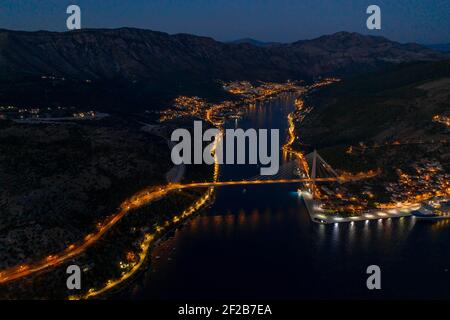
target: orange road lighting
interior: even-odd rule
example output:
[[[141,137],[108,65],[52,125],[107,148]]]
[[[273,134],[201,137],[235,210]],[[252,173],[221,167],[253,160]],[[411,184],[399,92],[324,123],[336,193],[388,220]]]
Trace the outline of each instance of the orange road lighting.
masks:
[[[178,143],[172,148],[171,155],[172,162],[176,165],[185,164],[206,164],[210,165],[217,164],[262,164],[260,171],[261,175],[274,175],[278,173],[279,167],[279,129],[259,129],[258,131],[254,129],[225,129],[226,145],[226,155],[224,158],[224,146],[221,130],[215,128],[209,129],[203,132],[202,125],[202,121],[194,121],[194,136],[186,129],[179,128],[174,131],[171,136],[171,141]],[[203,142],[210,142],[204,149]],[[269,141],[269,130],[270,132],[270,144]]]

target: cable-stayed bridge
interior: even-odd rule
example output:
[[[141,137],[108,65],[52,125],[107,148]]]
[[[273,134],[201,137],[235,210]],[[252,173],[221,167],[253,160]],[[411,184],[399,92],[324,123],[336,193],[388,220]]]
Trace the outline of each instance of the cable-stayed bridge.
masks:
[[[297,160],[289,162],[281,166],[277,174],[272,176],[263,176],[259,175],[249,179],[237,181],[193,182],[181,184],[182,183],[174,183],[163,186],[150,188],[137,194],[122,204],[119,211],[102,224],[95,233],[87,235],[81,243],[73,244],[60,253],[50,255],[43,259],[34,263],[24,264],[4,270],[0,270],[0,284],[26,277],[30,275],[59,265],[77,256],[93,245],[107,232],[132,210],[162,198],[171,192],[181,189],[204,187],[214,187],[240,185],[261,184],[294,183],[304,183],[314,190],[316,182],[330,182],[337,181],[342,183],[347,181],[351,181],[369,178],[378,174],[373,172],[364,174],[339,176],[324,160],[316,151],[304,157],[300,154]],[[298,168],[308,168],[312,168],[311,172],[306,172]]]
[[[343,183],[349,181],[353,181],[370,178],[376,176],[378,172],[371,172],[353,175],[340,175],[315,151],[307,155],[302,160],[294,160],[286,163],[280,167],[277,175],[258,175],[244,180],[228,181],[200,182],[195,182],[180,184],[172,184],[171,187],[175,189],[182,189],[202,187],[214,187],[240,185],[275,184],[299,183],[303,183],[311,190],[313,195],[315,191],[317,182],[336,182]],[[301,167],[306,168],[311,168],[310,173],[300,169]],[[307,164],[301,164],[300,161],[305,161]]]

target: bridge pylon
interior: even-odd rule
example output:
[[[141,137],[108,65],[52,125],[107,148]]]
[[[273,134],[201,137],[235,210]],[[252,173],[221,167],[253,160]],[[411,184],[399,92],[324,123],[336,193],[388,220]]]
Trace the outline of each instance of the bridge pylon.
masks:
[[[339,177],[335,171],[319,154],[315,148],[314,151],[306,156],[307,163],[311,167],[311,171],[309,175],[311,179],[311,193],[314,198],[316,191],[316,180],[319,175],[323,178],[333,177],[334,179]]]

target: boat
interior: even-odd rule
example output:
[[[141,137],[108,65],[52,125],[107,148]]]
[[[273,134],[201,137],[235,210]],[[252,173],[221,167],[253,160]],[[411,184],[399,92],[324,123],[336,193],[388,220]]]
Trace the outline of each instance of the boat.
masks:
[[[440,199],[435,199],[422,203],[420,208],[411,212],[413,216],[419,219],[429,220],[433,220],[450,219],[450,201],[445,198],[438,198]]]

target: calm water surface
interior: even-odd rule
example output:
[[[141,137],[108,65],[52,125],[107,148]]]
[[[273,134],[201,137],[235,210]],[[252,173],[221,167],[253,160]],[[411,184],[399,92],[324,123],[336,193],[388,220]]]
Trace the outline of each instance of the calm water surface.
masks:
[[[335,225],[319,225],[311,222],[302,201],[296,194],[297,185],[256,185],[218,188],[216,202],[206,211],[175,231],[153,251],[151,266],[122,294],[127,298],[137,299],[256,298],[284,299],[307,298],[450,298],[450,223],[438,222],[424,222],[409,218]],[[244,128],[280,128],[281,142],[285,141],[287,125],[286,117],[294,108],[294,96],[287,94],[278,98],[249,108],[244,119],[228,124]],[[224,181],[251,177],[258,174],[259,168],[255,166],[222,166],[220,179]],[[366,289],[366,267],[372,264],[380,265],[382,272],[382,290],[375,292]]]

